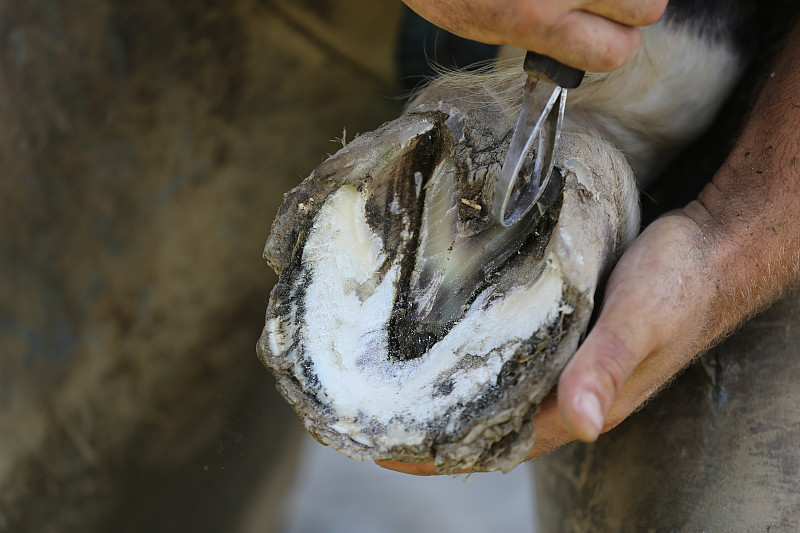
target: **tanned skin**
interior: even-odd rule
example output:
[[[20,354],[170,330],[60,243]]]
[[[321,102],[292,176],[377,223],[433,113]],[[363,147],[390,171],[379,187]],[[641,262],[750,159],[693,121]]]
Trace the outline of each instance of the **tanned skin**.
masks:
[[[407,5],[423,17],[457,35],[490,44],[508,44],[554,57],[564,63],[590,72],[603,72],[613,70],[625,64],[637,51],[641,42],[641,35],[638,27],[652,24],[659,20],[666,8],[667,0],[420,0],[403,0]]]
[[[557,392],[548,399],[534,419],[537,433],[536,443],[528,458],[536,458],[572,440],[595,441],[599,434],[615,427],[689,362],[796,285],[800,276],[800,81],[800,23],[790,35],[765,83],[736,145],[721,168],[696,199],[680,211],[662,217],[647,227],[622,257],[610,277],[598,320],[561,376]],[[421,475],[436,474],[432,463],[408,464],[389,461],[380,465],[394,470]]]

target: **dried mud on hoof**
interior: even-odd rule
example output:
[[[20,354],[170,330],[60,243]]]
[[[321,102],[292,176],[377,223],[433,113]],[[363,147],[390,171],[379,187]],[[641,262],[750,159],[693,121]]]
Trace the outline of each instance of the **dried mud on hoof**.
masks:
[[[258,345],[258,356],[277,378],[279,389],[318,440],[357,460],[435,461],[437,470],[445,474],[467,469],[508,471],[521,462],[534,444],[533,416],[577,346],[592,313],[594,290],[637,227],[636,197],[630,167],[612,146],[586,131],[564,131],[554,176],[540,206],[512,228],[503,228],[489,221],[495,179],[510,138],[511,120],[490,98],[437,92],[434,87],[423,101],[398,119],[356,139],[312,172],[311,176],[286,196],[266,245],[265,258],[280,276],[269,300],[265,327]]]

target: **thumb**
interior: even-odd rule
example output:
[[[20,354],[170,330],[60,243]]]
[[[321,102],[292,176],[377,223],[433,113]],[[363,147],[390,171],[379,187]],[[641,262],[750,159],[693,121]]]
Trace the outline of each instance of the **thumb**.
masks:
[[[588,442],[596,440],[604,427],[607,413],[626,381],[642,358],[632,347],[628,335],[601,318],[563,372],[559,382],[558,403],[563,425],[578,439]]]
[[[696,274],[702,270],[692,255],[694,224],[681,216],[667,216],[653,222],[625,253],[609,278],[604,303],[596,323],[561,375],[558,391],[558,406],[563,425],[575,437],[584,441],[594,441],[602,431],[612,428],[652,394],[699,350],[693,345],[698,322],[697,317],[702,315],[703,286]]]

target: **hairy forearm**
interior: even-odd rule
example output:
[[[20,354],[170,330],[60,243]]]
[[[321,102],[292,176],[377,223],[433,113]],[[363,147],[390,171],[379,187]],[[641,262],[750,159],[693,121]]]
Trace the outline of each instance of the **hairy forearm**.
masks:
[[[791,34],[760,94],[738,142],[726,162],[696,201],[686,207],[686,213],[696,221],[701,229],[702,247],[705,251],[701,263],[706,273],[712,296],[705,314],[708,319],[703,337],[712,341],[723,336],[738,324],[782,295],[797,282],[800,275],[800,24]]]

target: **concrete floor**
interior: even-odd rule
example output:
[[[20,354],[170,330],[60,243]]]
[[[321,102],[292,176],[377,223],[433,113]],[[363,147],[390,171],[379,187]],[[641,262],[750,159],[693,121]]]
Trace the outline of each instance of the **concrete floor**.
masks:
[[[385,470],[371,463],[357,463],[305,436],[298,474],[286,505],[283,532],[288,533],[429,533],[537,532],[531,465],[522,465],[507,475],[496,473],[466,476],[416,477]]]

